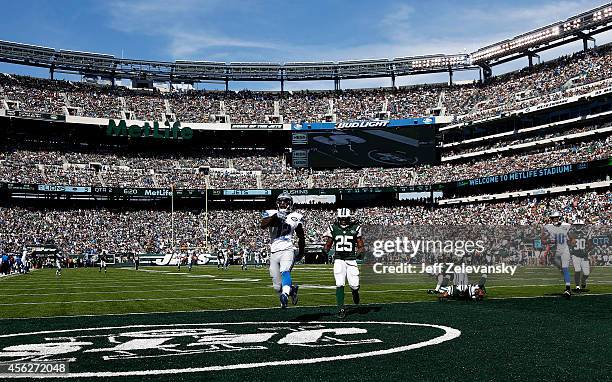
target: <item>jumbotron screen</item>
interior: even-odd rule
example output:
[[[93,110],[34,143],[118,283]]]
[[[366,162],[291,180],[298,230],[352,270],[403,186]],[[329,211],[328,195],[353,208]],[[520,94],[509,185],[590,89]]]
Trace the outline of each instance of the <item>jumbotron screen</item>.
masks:
[[[293,152],[292,157],[293,167],[325,168],[348,167],[407,167],[425,164],[438,164],[440,160],[436,145],[436,127],[431,125],[391,128],[357,129],[334,131],[315,131],[297,132],[293,134],[292,141]]]

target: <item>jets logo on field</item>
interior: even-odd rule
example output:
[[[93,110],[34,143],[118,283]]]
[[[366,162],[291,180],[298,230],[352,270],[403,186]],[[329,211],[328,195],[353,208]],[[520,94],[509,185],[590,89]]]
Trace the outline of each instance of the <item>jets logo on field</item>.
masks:
[[[140,325],[44,331],[32,333],[20,333],[0,335],[0,362],[39,362],[50,361],[70,363],[70,372],[57,377],[117,377],[135,375],[152,375],[190,373],[277,366],[291,364],[295,365],[337,361],[396,353],[438,344],[459,337],[461,332],[449,327],[429,324],[394,322],[246,322],[240,323],[175,324],[161,325]]]

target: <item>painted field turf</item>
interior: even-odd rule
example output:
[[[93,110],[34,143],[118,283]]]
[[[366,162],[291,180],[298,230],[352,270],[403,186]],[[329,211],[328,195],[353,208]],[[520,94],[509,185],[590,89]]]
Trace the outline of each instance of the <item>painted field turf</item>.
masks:
[[[325,266],[296,266],[293,279],[301,285],[299,306],[280,311],[278,301],[272,292],[266,268],[241,271],[238,267],[225,271],[210,267],[196,267],[190,274],[185,268],[178,274],[175,268],[146,268],[140,271],[111,268],[104,274],[95,269],[65,269],[58,279],[52,270],[36,271],[28,275],[0,279],[3,298],[0,305],[0,359],[7,347],[56,341],[69,341],[71,336],[92,345],[84,345],[69,369],[73,373],[95,373],[81,379],[90,380],[99,372],[126,372],[174,369],[201,369],[210,366],[222,366],[219,370],[167,374],[106,376],[111,380],[226,380],[273,380],[284,374],[294,380],[380,380],[383,375],[388,380],[541,380],[607,380],[612,362],[612,317],[610,310],[612,299],[612,268],[595,268],[589,281],[589,293],[566,301],[557,295],[563,290],[560,272],[551,268],[522,268],[513,276],[493,276],[489,277],[487,299],[480,303],[459,301],[440,302],[425,293],[435,282],[427,275],[409,284],[371,284],[362,286],[362,306],[350,309],[344,324],[335,318],[333,279],[330,268]],[[158,337],[170,329],[168,343],[181,344],[182,353],[171,347],[167,353],[139,351],[133,352],[84,352],[96,348],[113,348],[150,329]],[[202,333],[189,331],[208,329],[230,335],[275,334],[264,342],[208,348],[203,352]],[[440,325],[461,331],[459,336],[444,342],[395,353],[388,353],[360,358],[357,354],[394,348],[429,341],[444,334],[442,330],[430,327],[394,326],[389,322]],[[281,339],[293,332],[319,330],[361,330],[362,334],[324,338],[315,345],[283,345]],[[266,363],[309,359],[323,359],[314,363],[260,366]],[[370,340],[375,342],[338,344],[343,340]],[[41,331],[48,334],[9,336]],[[233,370],[230,365],[248,365]],[[95,334],[95,339],[80,337]],[[91,332],[78,332],[91,327]],[[229,325],[247,322],[255,324]],[[335,357],[345,359],[323,360]]]

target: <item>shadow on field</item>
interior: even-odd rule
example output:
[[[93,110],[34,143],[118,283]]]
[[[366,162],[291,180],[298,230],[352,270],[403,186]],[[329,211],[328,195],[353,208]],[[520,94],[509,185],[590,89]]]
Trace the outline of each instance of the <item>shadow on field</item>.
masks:
[[[329,312],[318,312],[320,313],[316,313],[306,314],[295,317],[293,321],[304,322],[317,321],[327,317],[335,316],[335,313]]]
[[[322,312],[307,314],[300,315],[295,317],[294,321],[304,322],[317,321],[322,320],[326,318],[336,318],[336,309],[331,310],[326,312]],[[363,315],[374,312],[378,312],[383,308],[379,306],[356,306],[354,307],[346,307],[346,317],[353,315]]]
[[[363,315],[374,312],[378,312],[381,311],[382,307],[378,306],[358,306],[356,307],[351,307],[347,308],[346,314],[347,318],[349,316],[358,314]]]

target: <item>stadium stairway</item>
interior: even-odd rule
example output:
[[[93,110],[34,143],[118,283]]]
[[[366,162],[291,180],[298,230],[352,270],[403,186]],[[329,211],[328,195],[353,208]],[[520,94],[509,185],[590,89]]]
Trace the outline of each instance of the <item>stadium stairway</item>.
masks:
[[[261,175],[261,171],[257,171],[259,172],[255,172],[256,178],[256,182],[258,190],[263,188],[262,184]]]
[[[103,177],[102,176],[101,172],[97,172],[96,175],[99,181],[102,186],[106,187],[107,185]]]
[[[361,175],[358,180],[358,187],[365,187],[365,182],[364,175]]]

